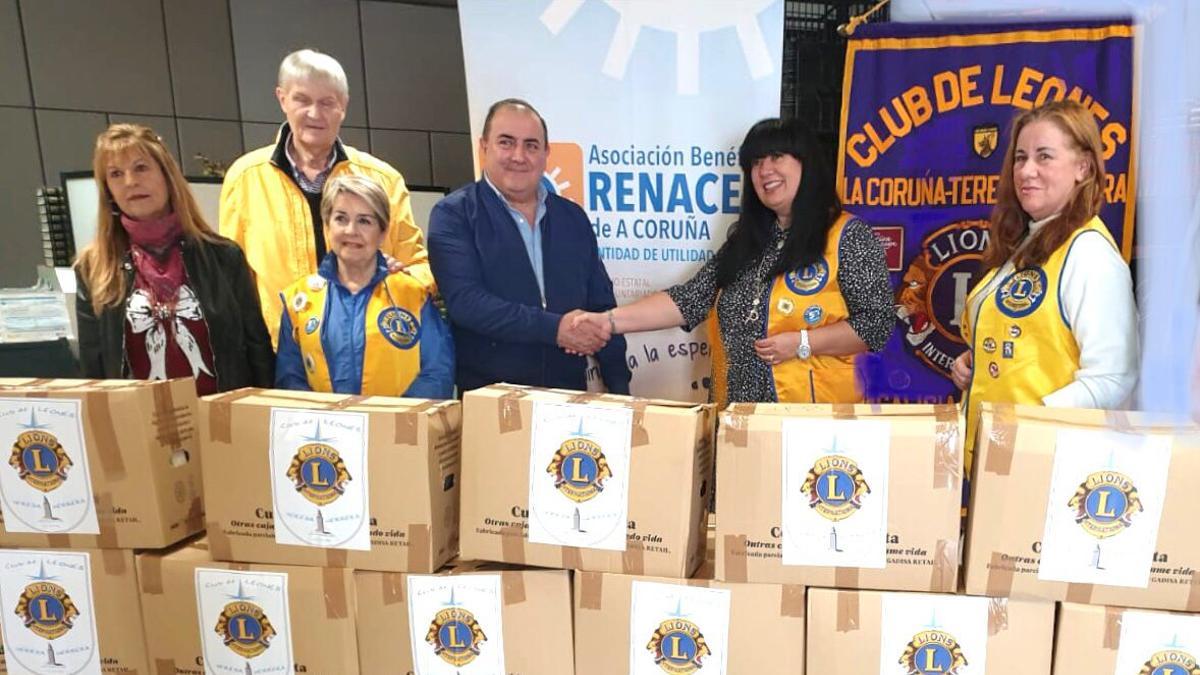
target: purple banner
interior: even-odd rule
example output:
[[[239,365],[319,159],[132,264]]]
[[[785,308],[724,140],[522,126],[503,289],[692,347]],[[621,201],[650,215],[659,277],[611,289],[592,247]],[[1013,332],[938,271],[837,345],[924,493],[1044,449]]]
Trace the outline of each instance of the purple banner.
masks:
[[[839,185],[847,210],[867,220],[885,245],[896,300],[897,328],[884,351],[860,358],[859,367],[869,400],[880,402],[942,402],[959,398],[949,378],[950,364],[966,348],[958,325],[967,293],[975,284],[1011,120],[1018,113],[1050,100],[1077,99],[1096,116],[1105,152],[1107,203],[1101,214],[1128,261],[1132,249],[1134,183],[1132,26],[1123,23],[1059,23],[1030,25],[970,26],[883,24],[863,26],[848,43],[838,166]]]

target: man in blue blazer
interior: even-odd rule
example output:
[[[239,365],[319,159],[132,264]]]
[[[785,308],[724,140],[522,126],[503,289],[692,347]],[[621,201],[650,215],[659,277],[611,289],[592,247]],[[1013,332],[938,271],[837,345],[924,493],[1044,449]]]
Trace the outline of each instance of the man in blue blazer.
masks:
[[[456,382],[461,392],[497,382],[586,390],[587,354],[595,354],[606,390],[628,395],[630,372],[625,360],[626,339],[573,320],[579,311],[606,311],[616,306],[612,283],[599,256],[596,238],[585,212],[574,203],[550,192],[542,182],[549,150],[545,121],[529,103],[507,98],[490,106],[479,145],[484,179],[453,192],[434,207],[430,217],[428,243],[432,271],[450,315],[457,351]]]

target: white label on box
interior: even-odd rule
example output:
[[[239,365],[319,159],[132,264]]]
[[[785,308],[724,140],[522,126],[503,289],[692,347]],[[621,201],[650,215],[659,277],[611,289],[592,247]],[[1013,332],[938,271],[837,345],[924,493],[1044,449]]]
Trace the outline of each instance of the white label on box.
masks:
[[[291,674],[294,664],[288,593],[288,573],[231,571],[222,569],[196,568],[194,574],[199,622],[200,638],[206,675]]]
[[[886,566],[890,440],[890,423],[877,420],[841,420],[790,418],[782,421],[782,563],[788,565],[882,568]]]
[[[535,543],[625,551],[626,545],[632,416],[632,409],[534,401],[531,437],[529,487],[529,541]]]
[[[368,414],[355,412],[332,412],[272,407],[270,457],[275,542],[282,544],[358,550],[371,550],[370,527],[368,459]]]
[[[455,576],[409,575],[407,579],[410,631],[415,675],[489,675],[505,673],[501,577],[497,574],[473,574]]]
[[[879,675],[904,675],[934,673],[945,675],[983,675],[986,665],[990,598],[916,593],[883,593],[881,599],[880,633],[881,637]]]
[[[1044,526],[1038,578],[1044,580],[1146,588],[1148,584],[1166,490],[1167,475],[1171,454],[1171,438],[1164,435],[1129,434],[1105,430],[1061,429],[1058,433]]]
[[[1125,610],[1120,619],[1121,627],[1115,674],[1176,675],[1191,675],[1200,669],[1200,617],[1187,615]]]
[[[729,590],[640,581],[634,580],[631,586],[629,675],[661,675],[665,673],[687,673],[698,672],[708,675],[723,675],[728,672],[728,649],[731,595]]]
[[[100,675],[102,671],[90,571],[89,554],[85,552],[56,552],[21,550],[0,550],[0,621],[2,625],[4,653],[8,672],[14,675],[46,675],[51,673],[69,675]]]
[[[72,399],[0,398],[0,447],[12,447],[0,470],[0,505],[3,510],[5,528],[7,532],[100,534],[82,425],[82,403]]]

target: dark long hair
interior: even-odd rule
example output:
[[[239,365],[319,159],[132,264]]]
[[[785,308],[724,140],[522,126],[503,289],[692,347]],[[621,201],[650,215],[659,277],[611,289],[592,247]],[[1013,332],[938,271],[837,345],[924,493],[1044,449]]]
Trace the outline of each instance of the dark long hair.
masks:
[[[811,131],[800,120],[772,118],[758,122],[750,128],[739,150],[739,160],[743,175],[741,208],[739,220],[731,227],[728,239],[718,255],[717,284],[720,289],[731,283],[745,266],[759,257],[771,238],[776,214],[762,203],[753,186],[751,170],[757,160],[773,155],[786,154],[795,157],[802,165],[802,177],[792,204],[790,225],[777,264],[767,274],[768,278],[816,262],[825,250],[828,232],[843,208],[828,163]]]

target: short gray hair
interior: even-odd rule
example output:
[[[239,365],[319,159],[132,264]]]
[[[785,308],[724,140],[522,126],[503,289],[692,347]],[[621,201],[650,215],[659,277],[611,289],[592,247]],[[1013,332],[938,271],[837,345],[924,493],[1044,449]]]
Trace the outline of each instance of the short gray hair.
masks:
[[[344,102],[348,100],[348,81],[344,70],[338,61],[331,56],[312,49],[305,48],[288,54],[280,64],[277,85],[285,91],[289,85],[299,81],[320,81],[330,85],[338,92]]]
[[[387,193],[379,183],[370,178],[354,174],[345,174],[329,178],[323,188],[320,206],[320,211],[323,222],[328,228],[334,203],[338,195],[345,193],[359,197],[366,203],[378,221],[382,231],[387,231],[390,221],[390,206]]]

